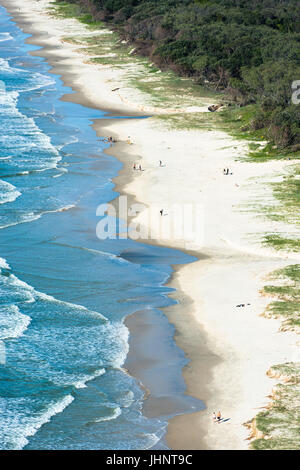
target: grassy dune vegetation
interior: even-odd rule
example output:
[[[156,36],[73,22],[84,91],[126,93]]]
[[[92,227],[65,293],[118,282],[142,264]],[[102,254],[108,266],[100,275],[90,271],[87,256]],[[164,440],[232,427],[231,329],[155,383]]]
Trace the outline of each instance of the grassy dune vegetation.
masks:
[[[204,106],[217,99],[220,94],[210,90],[206,87],[198,85],[190,78],[181,77],[170,69],[160,70],[150,59],[134,53],[134,49],[130,43],[122,38],[118,32],[107,29],[107,25],[100,21],[93,21],[91,15],[86,14],[81,6],[73,3],[59,1],[52,3],[53,7],[49,9],[51,15],[67,18],[75,18],[86,25],[91,34],[78,35],[64,38],[65,41],[78,45],[78,50],[86,54],[89,61],[103,66],[110,66],[122,72],[122,80],[134,89],[139,91],[143,96],[143,101],[152,107],[158,107],[162,110],[173,108],[176,115],[184,108]],[[190,122],[190,127],[199,127],[199,119],[191,111]],[[173,123],[172,117],[169,113],[170,118],[169,123]]]
[[[269,277],[274,283],[268,285],[263,288],[262,293],[273,298],[274,299],[268,306],[264,315],[282,319],[282,330],[291,329],[300,331],[300,264],[294,264],[273,272]]]
[[[273,390],[272,399],[272,403],[268,409],[258,414],[255,419],[255,430],[258,437],[250,443],[253,450],[299,450],[300,416],[300,363],[287,363],[272,367],[268,372],[268,376],[281,379],[282,383],[278,384]]]
[[[300,420],[300,362],[291,362],[289,363],[281,364],[271,367],[267,373],[271,377],[281,381],[275,386],[271,397],[272,401],[267,409],[257,414],[253,422],[254,440],[250,443],[253,450],[299,450]],[[262,293],[274,299],[268,306],[264,314],[268,317],[274,317],[282,320],[281,330],[292,330],[299,333],[300,329],[300,264],[294,264],[274,272],[268,277],[272,282],[263,288]]]

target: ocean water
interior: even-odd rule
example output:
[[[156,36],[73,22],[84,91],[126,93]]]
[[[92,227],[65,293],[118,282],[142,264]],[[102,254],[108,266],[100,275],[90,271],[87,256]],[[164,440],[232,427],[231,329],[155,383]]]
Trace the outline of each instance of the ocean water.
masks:
[[[104,154],[105,144],[99,140],[91,126],[93,120],[103,118],[106,113],[60,100],[63,95],[73,91],[64,86],[59,76],[51,74],[51,68],[44,59],[30,55],[30,51],[38,48],[24,42],[28,36],[19,29],[4,8],[0,6],[0,345],[0,449],[138,449],[163,448],[168,416],[148,418],[143,414],[144,391],[139,382],[122,368],[128,352],[129,333],[123,321],[131,313],[146,310],[163,326],[162,348],[168,394],[182,400],[184,412],[201,407],[201,403],[186,397],[181,368],[187,363],[183,353],[173,342],[173,330],[159,309],[172,303],[168,296],[171,289],[163,286],[172,272],[171,264],[189,263],[193,259],[175,250],[142,245],[130,240],[99,240],[96,236],[96,207],[117,197],[112,180],[121,168],[121,163],[115,158]]]

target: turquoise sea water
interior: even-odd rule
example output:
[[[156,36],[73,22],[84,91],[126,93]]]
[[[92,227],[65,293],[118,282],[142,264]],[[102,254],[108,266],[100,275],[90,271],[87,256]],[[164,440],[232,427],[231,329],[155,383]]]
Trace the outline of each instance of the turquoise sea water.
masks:
[[[185,412],[202,404],[184,396],[185,386],[182,377],[182,367],[186,362],[183,352],[174,345],[172,328],[158,309],[173,303],[167,296],[170,291],[164,284],[172,272],[171,264],[190,262],[192,258],[174,250],[147,246],[128,240],[99,240],[96,236],[96,207],[117,197],[112,180],[122,166],[117,159],[104,154],[105,144],[99,140],[91,126],[93,120],[103,118],[105,113],[59,100],[63,95],[71,92],[52,71],[45,60],[28,54],[37,47],[25,44],[26,36],[14,23],[4,8],[0,6],[0,338],[0,449],[134,449],[163,448],[168,415],[147,419],[142,412],[144,392],[139,383],[122,368],[128,352],[128,331],[123,322],[128,314],[147,309],[164,333],[160,338],[163,355],[161,369],[165,377],[165,395],[181,398]]]

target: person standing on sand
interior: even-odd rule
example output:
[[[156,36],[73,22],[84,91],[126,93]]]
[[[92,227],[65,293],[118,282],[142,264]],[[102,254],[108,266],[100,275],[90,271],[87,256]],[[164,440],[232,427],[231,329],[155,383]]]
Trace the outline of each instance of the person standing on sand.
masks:
[[[136,164],[134,162],[133,169],[134,170],[136,170]]]
[[[217,414],[217,418],[218,424],[221,420],[221,413],[219,410]]]
[[[214,411],[212,417],[214,423],[215,423],[217,419],[216,414]]]
[[[142,168],[140,164],[139,166],[139,170],[142,171]]]
[[[163,213],[163,209],[160,210],[160,214],[162,217]]]

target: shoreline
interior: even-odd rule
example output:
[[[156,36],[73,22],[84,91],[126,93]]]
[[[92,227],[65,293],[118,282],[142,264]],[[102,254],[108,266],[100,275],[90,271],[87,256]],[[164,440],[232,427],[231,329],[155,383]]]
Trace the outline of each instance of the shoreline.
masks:
[[[149,362],[158,363],[158,358],[150,361],[150,348],[146,351],[141,347],[137,332],[142,335],[142,344],[152,341],[158,335],[162,336],[162,326],[155,323],[147,311],[137,311],[127,316],[123,322],[130,332],[129,339],[129,352],[123,366],[124,370],[136,379],[145,393],[143,408],[143,414],[147,417],[160,417],[168,419],[168,415],[175,416],[182,413],[191,413],[191,408],[196,406],[186,404],[179,394],[166,396],[159,398],[152,396],[151,391],[154,387],[159,391],[160,387],[164,388],[164,381],[160,379]],[[105,128],[102,124],[113,124],[116,116],[120,117],[124,122],[128,118],[143,117],[144,113],[137,110],[110,108],[107,103],[105,107],[99,104],[95,104],[84,92],[80,87],[75,87],[72,76],[72,72],[65,71],[56,61],[62,57],[56,57],[47,41],[48,34],[35,29],[17,13],[12,12],[13,19],[21,29],[31,36],[26,39],[26,43],[40,47],[40,49],[31,51],[31,55],[44,58],[51,67],[48,73],[58,75],[66,87],[70,87],[72,92],[62,96],[60,100],[68,102],[73,102],[82,106],[103,111],[108,114],[104,118],[94,120],[92,125],[98,137],[103,137]],[[109,154],[123,163],[129,160],[126,152],[127,143],[118,141],[111,147],[102,152]],[[115,185],[114,189],[116,193],[124,194],[123,189],[125,182],[122,183],[122,168],[118,175],[112,180]],[[152,449],[166,449],[166,432],[155,445]],[[138,202],[134,195],[128,195],[129,203],[133,204]],[[1,2],[10,13],[11,5],[6,5],[6,0]],[[164,286],[168,286],[173,274],[173,272]],[[150,334],[144,331],[151,327],[153,331]],[[110,203],[114,204],[118,201],[119,195]],[[119,136],[112,131],[112,135],[116,138]],[[128,175],[125,170],[125,174],[128,183]],[[167,408],[167,413],[162,412]],[[166,324],[169,321],[166,316]],[[154,242],[149,245],[156,245]],[[104,130],[99,130],[99,126]]]
[[[296,262],[300,257],[292,253],[280,253],[267,249],[249,245],[245,247],[238,244],[232,244],[223,239],[218,245],[201,247],[190,245],[182,241],[172,244],[164,242],[156,243],[163,246],[171,246],[198,257],[204,258],[188,265],[176,267],[168,286],[175,288],[178,292],[173,296],[181,302],[163,310],[169,320],[176,327],[175,341],[191,362],[182,370],[187,386],[186,394],[204,401],[208,409],[194,414],[176,416],[170,420],[167,437],[167,444],[174,450],[188,450],[192,449],[207,450],[248,449],[250,432],[245,424],[252,420],[257,413],[268,406],[274,380],[266,375],[267,370],[274,364],[285,362],[297,354],[295,349],[296,335],[292,333],[279,334],[280,320],[262,318],[261,316],[270,300],[262,297],[259,292],[266,281],[266,276],[274,270]],[[137,153],[135,146],[127,146],[127,160],[129,169],[124,169],[126,186],[117,189],[133,198],[145,201],[143,186],[137,187],[139,180],[146,177],[138,176],[131,184],[131,164],[135,159],[135,153],[145,155],[150,147],[150,141],[146,141],[142,151],[140,139]],[[228,420],[224,426],[214,426],[211,419],[212,412],[220,409]],[[121,123],[106,128],[108,135],[117,127],[122,138],[126,139],[126,130]],[[145,204],[146,208],[136,219],[143,225],[147,225],[145,214],[151,204],[150,196]],[[259,332],[253,341],[244,331],[244,322],[250,330]],[[246,300],[252,303],[246,310],[235,309],[236,305]],[[153,173],[155,163],[148,152],[149,156],[147,161]],[[232,326],[232,331],[224,321],[224,315],[228,315],[228,324]],[[284,163],[275,161],[274,167],[283,167]],[[149,189],[153,179],[150,177],[145,186]],[[242,312],[245,320],[241,319],[236,315]],[[261,345],[256,351],[256,341]],[[154,190],[151,195],[156,203]],[[147,130],[144,125],[143,139]],[[159,186],[155,185],[154,189],[159,191]],[[210,273],[212,280],[206,280]],[[239,221],[234,221],[236,229]],[[223,279],[229,280],[225,286]],[[203,290],[198,290],[201,282]],[[199,286],[195,281],[198,276]],[[153,239],[148,243],[155,244]],[[175,136],[173,131],[171,138]]]
[[[278,334],[279,321],[259,317],[269,301],[258,294],[266,275],[274,269],[295,263],[298,259],[295,255],[261,248],[256,239],[248,243],[249,232],[254,239],[256,233],[266,233],[277,224],[256,220],[252,214],[240,214],[235,206],[237,198],[241,206],[256,194],[258,186],[249,183],[249,178],[260,178],[270,174],[274,177],[287,166],[287,162],[271,162],[257,164],[239,163],[237,159],[245,152],[245,144],[238,142],[221,132],[173,131],[158,128],[154,118],[129,123],[124,120],[107,122],[99,120],[93,124],[96,129],[104,129],[124,142],[113,146],[114,155],[126,162],[120,176],[115,179],[115,190],[130,196],[130,202],[141,200],[147,208],[135,218],[143,226],[147,226],[148,209],[154,204],[166,201],[171,204],[177,201],[178,187],[185,189],[181,194],[183,202],[198,201],[205,206],[205,240],[200,243],[190,243],[184,239],[159,243],[192,254],[205,254],[207,258],[177,268],[168,284],[178,290],[172,296],[182,303],[163,309],[169,320],[176,327],[175,340],[191,362],[182,370],[187,386],[186,394],[205,400],[207,410],[192,414],[185,414],[171,419],[168,429],[167,441],[171,449],[248,449],[248,432],[243,424],[253,418],[259,408],[265,406],[273,384],[272,380],[265,375],[268,368],[278,362],[291,359],[294,353],[295,335],[291,333]],[[72,66],[77,79],[71,87],[81,91],[68,95],[67,100],[85,100],[86,106],[109,110],[115,113],[142,116],[139,106],[128,106],[109,93],[108,84],[101,81],[101,73],[94,65],[82,64],[80,53],[74,52],[74,46],[60,42],[58,34],[54,43],[61,45],[59,55],[51,54],[51,44],[45,40],[40,40],[49,46],[48,55],[36,50],[34,54],[44,56],[53,68],[51,72],[60,74],[64,83],[72,82]],[[229,422],[219,427],[211,423],[211,413],[220,409]],[[70,72],[64,74],[60,66],[54,68],[51,59],[60,58],[68,57]],[[134,175],[131,169],[137,155],[142,155],[142,163],[146,170],[144,174]],[[224,178],[221,169],[228,165],[233,169],[234,181]],[[168,175],[164,177],[156,165],[159,157],[167,164]],[[100,79],[102,94],[91,90],[90,85],[96,79]],[[250,302],[250,307],[242,310],[234,308],[239,302]],[[125,142],[128,135],[134,136],[134,145],[128,146]],[[181,164],[188,154],[188,166]],[[94,77],[87,80],[87,74]]]

